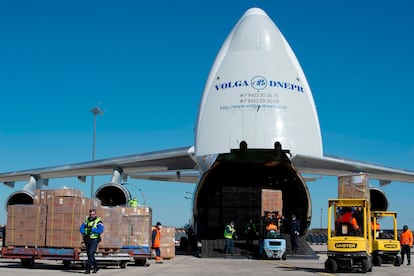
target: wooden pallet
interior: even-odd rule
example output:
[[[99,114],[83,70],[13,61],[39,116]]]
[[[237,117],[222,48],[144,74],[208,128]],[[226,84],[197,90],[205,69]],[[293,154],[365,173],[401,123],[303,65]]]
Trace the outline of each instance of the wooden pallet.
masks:
[[[97,250],[97,253],[112,253],[116,252],[114,253],[120,252],[120,248],[112,248],[108,247],[108,248],[103,247],[99,247]]]

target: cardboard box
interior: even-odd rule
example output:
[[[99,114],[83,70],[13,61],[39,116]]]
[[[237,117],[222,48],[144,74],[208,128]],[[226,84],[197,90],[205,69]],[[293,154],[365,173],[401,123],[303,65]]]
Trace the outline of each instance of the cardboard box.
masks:
[[[120,239],[120,243],[124,246],[150,246],[151,238],[152,213],[152,209],[147,206],[140,206],[136,207],[112,207],[111,209],[117,211],[121,220],[119,223],[119,229],[116,233]]]
[[[34,200],[34,204],[48,204],[48,200],[52,200],[56,197],[83,197],[83,192],[80,190],[68,188],[69,189],[48,190],[43,190],[39,189],[35,190]]]
[[[6,238],[5,242],[6,246],[13,246],[36,247],[45,247],[45,228],[41,226],[35,229],[28,229],[24,230],[18,229],[11,229],[6,226]]]
[[[99,248],[120,248],[122,247],[120,231],[121,227],[122,220],[122,216],[119,211],[115,208],[109,207],[101,207],[97,209],[97,214],[101,219],[104,225],[104,232],[101,236],[102,242],[99,244]]]
[[[171,246],[165,247],[167,246],[161,246],[160,248],[161,258],[168,259],[174,258],[175,256],[175,246]]]
[[[8,206],[8,212],[6,230],[6,235],[5,244],[8,246],[21,246],[40,247],[45,246],[45,234],[47,214],[47,206],[42,204],[36,204],[34,205],[12,205]]]
[[[265,211],[271,211],[269,212],[277,211],[282,216],[283,204],[282,191],[279,190],[263,189],[261,191],[261,216],[265,216]]]
[[[147,216],[151,215],[152,211],[150,207],[146,206],[141,206],[137,207],[113,207],[113,208],[118,210],[122,215],[127,215],[125,216],[132,215],[142,215]]]
[[[79,231],[79,226],[76,230],[74,229],[67,229],[63,230],[57,229],[47,229],[46,232],[46,246],[48,247],[77,248],[82,246],[82,240],[83,242],[82,236]]]
[[[54,230],[60,230],[71,229],[76,230],[78,231],[80,226],[84,222],[86,217],[85,214],[73,213],[56,213],[52,214],[50,213],[48,214],[47,225],[47,229]]]
[[[369,189],[368,176],[367,174],[354,174],[350,175],[338,176],[338,198],[347,198],[370,199],[370,193]]]
[[[151,241],[151,237],[152,227],[151,228],[152,221],[152,217],[148,215],[122,215],[122,221],[119,234],[121,238],[121,242],[123,246],[150,246]]]
[[[161,257],[167,259],[175,257],[175,228],[173,227],[163,226],[161,229],[160,237],[161,235],[160,245]]]

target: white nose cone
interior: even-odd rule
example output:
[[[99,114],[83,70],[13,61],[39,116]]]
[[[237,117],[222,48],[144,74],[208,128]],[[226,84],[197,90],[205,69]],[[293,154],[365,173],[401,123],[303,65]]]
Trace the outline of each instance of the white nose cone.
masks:
[[[248,148],[265,149],[273,149],[276,141],[282,143],[282,148],[291,150],[292,154],[302,154],[314,156],[322,156],[322,146],[319,123],[311,91],[300,65],[294,53],[280,31],[263,10],[256,8],[251,8],[244,14],[227,38],[217,56],[211,70],[205,86],[199,112],[196,134],[195,148],[197,156],[213,154],[226,153],[233,149],[239,148],[240,141],[246,141]]]

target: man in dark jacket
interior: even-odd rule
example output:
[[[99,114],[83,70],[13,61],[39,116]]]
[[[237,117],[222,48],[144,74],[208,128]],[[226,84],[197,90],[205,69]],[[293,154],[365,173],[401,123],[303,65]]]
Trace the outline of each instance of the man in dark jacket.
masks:
[[[297,253],[298,245],[297,239],[299,235],[300,227],[299,221],[297,220],[295,215],[293,213],[291,220],[291,229],[290,234],[292,251],[293,253]]]

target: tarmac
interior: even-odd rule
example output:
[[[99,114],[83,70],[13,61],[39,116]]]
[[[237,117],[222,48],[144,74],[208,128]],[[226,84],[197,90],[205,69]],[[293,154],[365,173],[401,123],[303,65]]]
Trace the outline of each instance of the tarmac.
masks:
[[[220,258],[200,258],[190,255],[177,255],[173,258],[164,260],[163,264],[156,264],[154,260],[148,260],[148,266],[136,266],[129,263],[125,269],[118,266],[107,266],[100,269],[96,275],[108,275],[127,276],[146,275],[150,276],[167,275],[204,275],[208,276],[229,275],[235,275],[239,276],[244,275],[301,275],[333,275],[324,272],[324,263],[326,259],[326,246],[322,245],[314,245],[312,247],[318,255],[320,259],[308,259],[292,258],[285,261],[281,260],[263,260],[243,258],[242,256],[231,256]],[[84,270],[80,265],[72,264],[68,268],[64,268],[62,261],[36,260],[34,266],[30,268],[23,268],[19,259],[0,259],[0,275],[20,276],[35,275],[33,276],[83,274]],[[407,266],[405,263],[399,267],[395,267],[390,264],[384,264],[379,267],[373,267],[373,271],[367,274],[376,275],[393,275],[398,274],[409,275],[413,275],[413,266]],[[335,275],[348,275],[356,273],[348,272],[346,273],[336,273]]]

